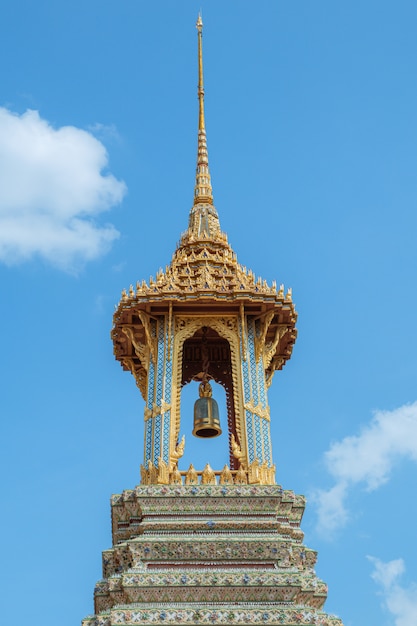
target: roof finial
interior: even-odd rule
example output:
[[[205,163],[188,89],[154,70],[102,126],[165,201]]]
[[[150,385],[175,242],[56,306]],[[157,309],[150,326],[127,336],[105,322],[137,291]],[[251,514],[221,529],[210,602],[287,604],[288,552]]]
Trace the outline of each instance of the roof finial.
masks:
[[[202,203],[213,204],[213,197],[208,162],[208,157],[204,111],[204,92],[203,69],[202,46],[202,32],[203,26],[202,17],[200,11],[196,25],[198,32],[198,88],[199,110],[198,145],[196,179],[194,198],[194,206]]]

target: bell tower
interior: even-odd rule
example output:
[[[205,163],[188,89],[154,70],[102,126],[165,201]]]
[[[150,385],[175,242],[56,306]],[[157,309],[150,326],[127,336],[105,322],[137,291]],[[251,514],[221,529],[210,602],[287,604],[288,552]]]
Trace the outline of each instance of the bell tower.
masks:
[[[193,204],[189,217],[188,229],[183,233],[170,265],[147,283],[143,281],[125,292],[114,316],[113,338],[115,355],[124,368],[132,372],[145,401],[145,448],[141,479],[146,482],[169,483],[178,469],[179,454],[190,434],[208,438],[219,433],[220,426],[211,424],[208,409],[217,404],[209,398],[211,380],[225,387],[227,407],[223,428],[228,430],[230,455],[227,464],[232,472],[245,471],[249,483],[273,484],[275,480],[270,435],[270,415],[267,392],[275,370],[281,369],[290,356],[296,336],[296,314],[289,289],[284,296],[284,288],[268,284],[239,263],[221,227],[214,203],[209,166],[205,123],[202,45],[202,21],[200,17],[197,23],[198,37],[198,89],[199,111],[197,162]],[[200,426],[192,425],[182,413],[180,397],[182,387],[191,381],[200,381],[200,393],[207,394],[196,405]]]
[[[328,587],[314,572],[317,553],[303,545],[304,534],[300,527],[306,499],[276,484],[270,432],[270,411],[267,392],[276,370],[280,370],[289,359],[296,336],[296,314],[290,290],[271,285],[240,264],[221,227],[214,203],[210,176],[205,125],[202,40],[202,16],[197,20],[198,44],[198,92],[199,110],[197,163],[193,205],[190,212],[187,230],[183,233],[169,265],[151,278],[125,290],[113,318],[112,336],[115,358],[133,375],[145,403],[144,452],[139,485],[111,497],[112,547],[103,552],[103,576],[94,589],[94,614],[83,619],[82,626],[212,625],[241,626],[249,623],[290,626],[343,626],[340,619],[323,612]],[[185,448],[194,435],[207,441],[221,434],[227,432],[229,453],[221,467],[211,468],[210,458],[196,458],[187,469],[180,464]],[[192,381],[199,390],[194,409],[194,419],[181,407],[181,389]],[[226,414],[221,415],[213,391],[214,382],[225,389]]]

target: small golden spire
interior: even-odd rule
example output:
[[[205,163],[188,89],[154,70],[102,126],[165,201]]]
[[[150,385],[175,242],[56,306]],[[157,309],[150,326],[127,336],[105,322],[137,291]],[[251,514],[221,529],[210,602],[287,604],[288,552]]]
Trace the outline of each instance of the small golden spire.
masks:
[[[198,16],[196,25],[198,32],[198,88],[199,110],[198,143],[196,181],[194,195],[194,207],[198,204],[213,204],[213,197],[208,162],[208,153],[205,127],[204,106],[204,92],[203,69],[202,44],[202,33],[203,25],[201,13]]]

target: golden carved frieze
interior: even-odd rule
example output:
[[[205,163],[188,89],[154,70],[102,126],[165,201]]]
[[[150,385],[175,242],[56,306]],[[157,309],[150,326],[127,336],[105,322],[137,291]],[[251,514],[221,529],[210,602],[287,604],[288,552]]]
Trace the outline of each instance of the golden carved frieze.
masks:
[[[232,337],[237,337],[238,328],[236,316],[223,316],[219,317],[215,316],[176,316],[174,325],[176,334],[183,331],[187,330],[187,338],[191,337],[195,332],[197,330],[205,326],[210,327],[219,332],[218,329],[221,328],[221,335],[228,339]]]
[[[240,464],[239,469],[231,471],[227,465],[220,471],[214,471],[208,462],[202,470],[196,470],[192,463],[187,471],[179,471],[177,463],[170,466],[159,457],[157,466],[148,460],[147,467],[140,465],[141,485],[155,484],[188,485],[244,485],[248,484],[255,485],[275,485],[275,465],[268,467],[266,462],[260,464],[256,458],[248,467],[244,464]]]
[[[278,293],[275,280],[270,287],[261,277],[256,278],[252,270],[238,263],[236,255],[227,243],[223,239],[212,238],[198,242],[189,237],[182,241],[180,247],[175,251],[170,265],[158,271],[155,278],[151,277],[148,285],[146,281],[138,282],[135,289],[131,286],[128,292],[122,291],[122,303],[133,302],[144,297],[162,297],[172,295],[183,295],[210,292],[221,294],[248,293],[254,298],[260,298],[265,295],[272,296],[282,301],[291,302],[291,289],[284,298],[282,285]]]

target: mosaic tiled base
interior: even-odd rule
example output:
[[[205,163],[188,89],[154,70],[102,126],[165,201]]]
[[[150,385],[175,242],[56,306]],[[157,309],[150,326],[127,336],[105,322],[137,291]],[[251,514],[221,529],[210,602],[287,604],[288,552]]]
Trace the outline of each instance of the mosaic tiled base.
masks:
[[[298,626],[307,626],[311,625],[324,626],[342,626],[342,622],[336,617],[327,615],[322,612],[313,612],[300,607],[282,607],[254,604],[238,606],[236,604],[193,607],[183,604],[177,604],[165,608],[161,606],[157,607],[149,605],[142,606],[122,607],[103,615],[86,618],[81,626],[112,626],[118,624],[129,626],[135,624],[170,624],[174,626],[179,626],[184,623],[193,625],[206,624],[258,624]]]
[[[327,585],[316,576],[314,569],[317,554],[303,545],[303,533],[299,527],[305,506],[304,498],[277,486],[140,485],[135,489],[112,497],[112,523],[113,547],[103,553],[103,579],[97,583],[95,590],[95,615],[84,619],[81,626],[113,626],[117,624],[240,624],[255,623],[264,624],[342,626],[342,621],[322,612],[327,595]]]

